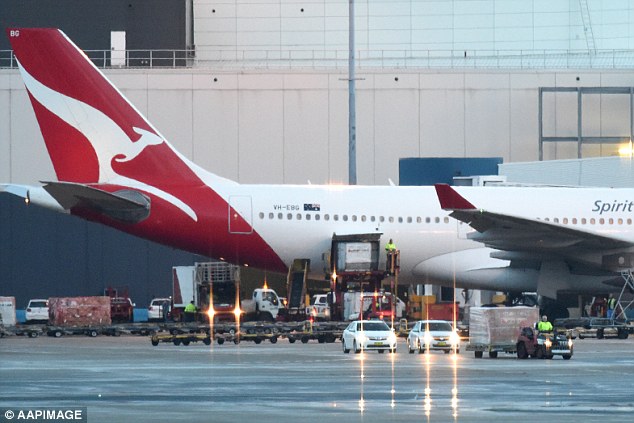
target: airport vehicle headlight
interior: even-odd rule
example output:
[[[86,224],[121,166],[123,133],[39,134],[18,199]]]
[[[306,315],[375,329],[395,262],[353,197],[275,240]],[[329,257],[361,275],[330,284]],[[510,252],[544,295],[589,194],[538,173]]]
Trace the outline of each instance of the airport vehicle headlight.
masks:
[[[552,342],[548,337],[544,342],[545,347],[548,349],[550,349],[552,345]]]
[[[425,344],[431,344],[433,338],[429,332],[425,332],[423,338]]]
[[[460,343],[460,339],[459,335],[455,332],[452,332],[450,336],[450,344],[453,346],[458,346]]]
[[[568,348],[571,349],[572,349],[573,345],[573,343],[572,339],[568,339]]]
[[[394,334],[393,332],[388,335],[388,342],[391,344],[393,344],[397,342],[397,338],[395,332]]]

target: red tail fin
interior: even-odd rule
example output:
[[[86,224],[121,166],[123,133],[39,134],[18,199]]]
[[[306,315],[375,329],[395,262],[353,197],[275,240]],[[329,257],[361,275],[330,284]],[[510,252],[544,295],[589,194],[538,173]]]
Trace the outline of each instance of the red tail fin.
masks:
[[[168,179],[195,183],[197,179],[159,133],[105,77],[76,45],[72,43],[59,29],[8,29],[7,33],[13,48],[41,130],[59,180],[84,183],[101,183],[115,181],[122,177],[154,184],[158,181]],[[139,156],[147,146],[154,146],[151,153],[144,153],[131,167],[127,163]]]

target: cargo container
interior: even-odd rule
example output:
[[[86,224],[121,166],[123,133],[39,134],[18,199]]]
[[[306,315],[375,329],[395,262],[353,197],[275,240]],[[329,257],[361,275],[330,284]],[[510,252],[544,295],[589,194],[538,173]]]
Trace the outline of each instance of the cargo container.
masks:
[[[86,326],[107,325],[111,325],[111,302],[110,297],[104,296],[97,296],[93,297],[71,297],[49,298],[49,320],[51,325],[62,326]]]
[[[15,326],[16,322],[16,314],[15,297],[0,296],[0,326]]]

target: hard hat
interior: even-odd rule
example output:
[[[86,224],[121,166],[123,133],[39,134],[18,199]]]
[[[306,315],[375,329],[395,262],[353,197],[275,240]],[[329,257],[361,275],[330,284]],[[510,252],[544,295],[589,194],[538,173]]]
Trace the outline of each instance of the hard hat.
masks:
[[[547,321],[547,316],[545,315],[542,316],[542,321]]]

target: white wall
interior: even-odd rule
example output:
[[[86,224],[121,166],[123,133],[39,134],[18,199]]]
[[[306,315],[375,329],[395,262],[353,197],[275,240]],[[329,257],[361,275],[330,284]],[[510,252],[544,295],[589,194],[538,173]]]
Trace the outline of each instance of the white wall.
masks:
[[[634,49],[634,3],[627,0],[587,0],[591,31],[586,31],[579,0],[355,0],[357,50],[374,54],[379,50],[415,51],[430,50],[481,51],[558,49],[563,50],[586,50],[592,43],[596,49]],[[348,49],[348,0],[194,0],[196,46],[201,59],[241,57],[245,54],[267,54],[272,58],[289,50],[321,53]]]
[[[226,177],[247,183],[307,183],[348,182],[347,85],[345,75],[336,71],[259,71],[221,72],[208,69],[152,70],[118,69],[105,72],[177,149],[203,167]],[[465,157],[502,156],[505,162],[531,161],[538,159],[538,86],[634,86],[634,73],[613,71],[553,72],[521,71],[426,71],[362,71],[357,86],[357,156],[358,181],[362,184],[388,184],[388,177],[398,184],[398,159],[404,157]],[[32,183],[55,178],[32,110],[17,70],[0,71],[0,182]],[[584,133],[610,135],[629,126],[622,121],[629,116],[620,101],[604,95],[585,109]],[[562,136],[575,128],[576,102],[558,94],[545,99],[545,134]],[[574,146],[548,146],[545,155],[548,159],[577,157]]]

